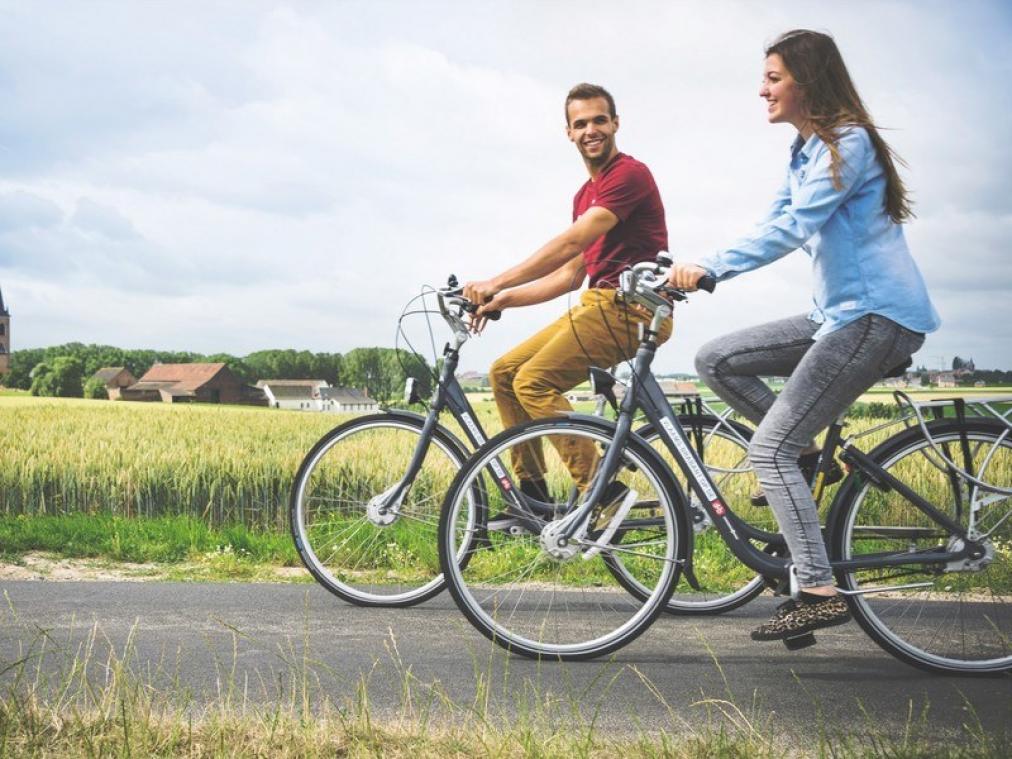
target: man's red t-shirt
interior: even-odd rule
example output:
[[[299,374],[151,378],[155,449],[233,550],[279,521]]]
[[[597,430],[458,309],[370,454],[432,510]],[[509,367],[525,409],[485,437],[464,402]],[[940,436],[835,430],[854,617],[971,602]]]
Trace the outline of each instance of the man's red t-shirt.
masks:
[[[635,263],[654,259],[658,251],[667,250],[668,242],[664,210],[657,186],[649,170],[644,164],[621,152],[596,179],[588,180],[574,197],[573,216],[574,221],[592,206],[604,207],[616,215],[620,221],[610,231],[593,242],[583,253],[583,258],[590,280],[589,287],[617,287],[620,272]]]

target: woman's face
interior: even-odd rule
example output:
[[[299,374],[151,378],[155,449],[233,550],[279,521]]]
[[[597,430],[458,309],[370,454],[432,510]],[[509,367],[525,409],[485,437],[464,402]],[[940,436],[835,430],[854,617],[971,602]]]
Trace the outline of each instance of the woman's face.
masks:
[[[774,53],[766,57],[762,84],[758,95],[767,101],[767,114],[769,123],[790,123],[801,131],[806,119],[804,113],[802,93],[784,64],[780,54]]]

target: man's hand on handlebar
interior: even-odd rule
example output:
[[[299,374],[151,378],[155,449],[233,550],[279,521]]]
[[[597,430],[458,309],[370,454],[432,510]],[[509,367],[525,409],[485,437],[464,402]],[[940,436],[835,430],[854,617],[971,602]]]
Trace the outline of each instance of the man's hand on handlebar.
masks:
[[[472,281],[465,284],[462,291],[462,295],[473,303],[480,305],[489,303],[501,290],[493,282],[493,280],[485,280],[483,281]]]
[[[501,311],[504,307],[503,300],[503,294],[499,293],[486,302],[475,311],[470,314],[469,326],[472,333],[477,334],[481,334],[488,322],[499,318]]]
[[[671,286],[678,289],[689,292],[697,290],[699,280],[710,273],[705,269],[695,264],[681,263],[673,263],[670,268],[668,277],[668,281]]]
[[[480,334],[490,319],[498,319],[498,313],[502,307],[498,302],[501,298],[501,290],[490,280],[468,282],[463,286],[462,295],[473,303],[480,307],[470,314],[469,326],[472,333]],[[498,312],[490,317],[490,312]]]

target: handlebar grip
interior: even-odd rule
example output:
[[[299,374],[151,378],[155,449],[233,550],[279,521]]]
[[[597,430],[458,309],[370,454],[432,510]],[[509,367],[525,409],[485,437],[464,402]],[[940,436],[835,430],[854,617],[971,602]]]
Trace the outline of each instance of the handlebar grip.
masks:
[[[493,321],[497,321],[501,318],[502,312],[499,310],[495,310],[484,313],[483,316],[489,320]],[[467,304],[463,306],[464,310],[470,313],[476,312],[478,307],[473,303],[468,302]]]
[[[697,288],[705,291],[712,294],[717,284],[716,278],[708,274],[700,278],[697,283]]]

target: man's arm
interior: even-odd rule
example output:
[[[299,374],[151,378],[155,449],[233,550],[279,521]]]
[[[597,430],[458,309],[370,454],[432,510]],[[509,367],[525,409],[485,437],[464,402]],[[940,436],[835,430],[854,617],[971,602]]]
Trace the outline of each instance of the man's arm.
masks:
[[[555,272],[578,256],[597,239],[612,229],[619,221],[618,217],[608,209],[601,207],[592,207],[579,217],[566,231],[552,239],[523,262],[488,280],[467,283],[463,290],[464,296],[475,303],[484,304],[503,290],[532,282]],[[552,296],[529,302],[534,303],[548,299]],[[568,291],[560,288],[555,295]],[[527,305],[530,303],[516,303],[515,305]],[[564,278],[560,274],[559,283]]]
[[[577,256],[551,273],[525,286],[514,288],[500,292],[477,311],[474,327],[479,332],[485,324],[484,313],[490,311],[501,311],[505,309],[533,305],[551,300],[562,294],[577,290],[581,287],[586,277],[586,269],[582,257]]]

